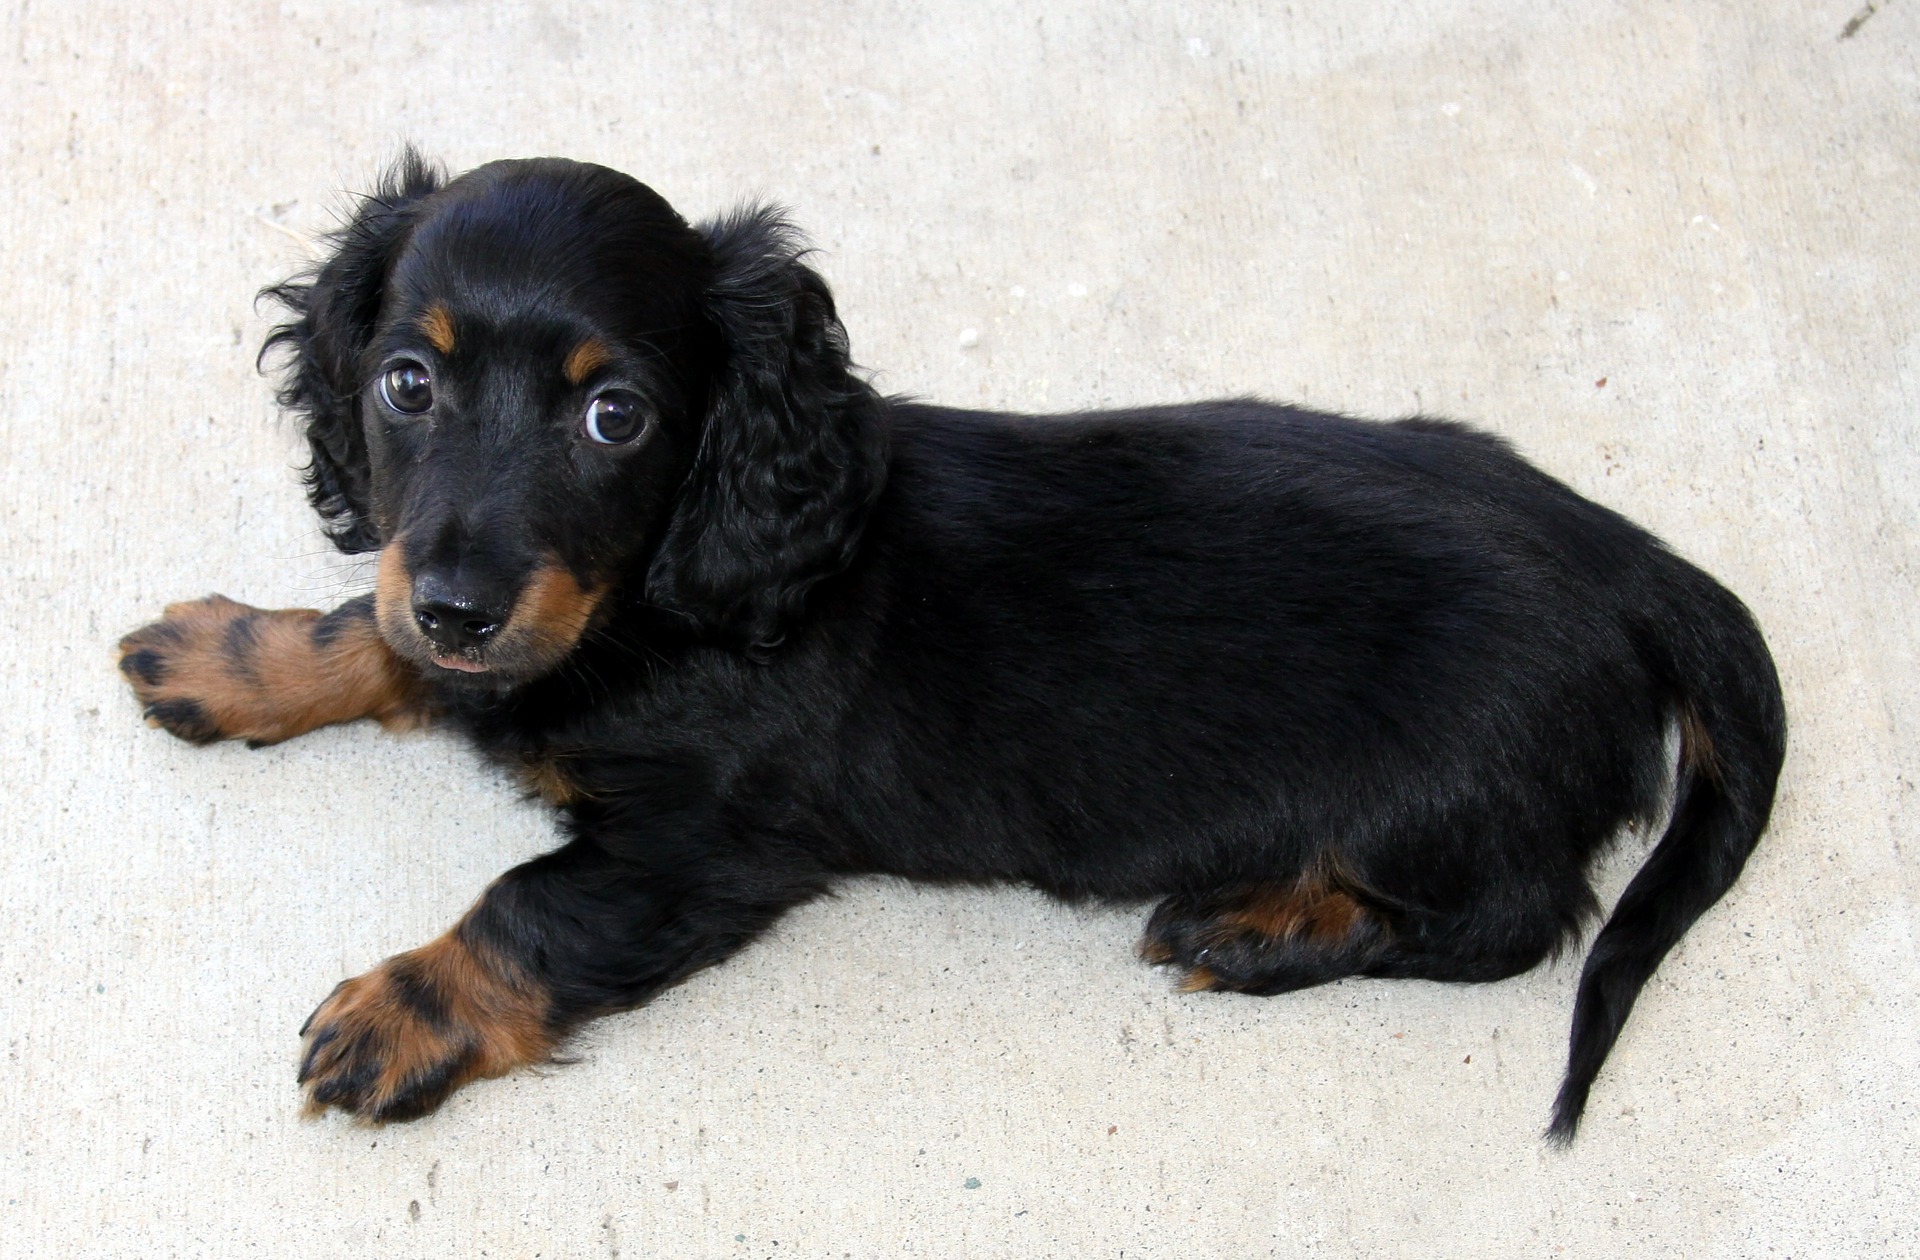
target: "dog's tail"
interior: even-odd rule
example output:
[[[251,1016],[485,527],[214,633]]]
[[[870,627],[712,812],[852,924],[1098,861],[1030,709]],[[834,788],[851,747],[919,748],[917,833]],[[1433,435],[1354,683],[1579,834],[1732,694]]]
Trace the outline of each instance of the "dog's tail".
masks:
[[[1647,979],[1688,929],[1734,883],[1768,821],[1785,747],[1786,723],[1779,681],[1770,655],[1750,611],[1729,591],[1681,559],[1661,550],[1646,581],[1655,594],[1640,619],[1641,654],[1674,702],[1680,730],[1680,757],[1671,818],[1666,832],[1626,889],[1586,957],[1574,1011],[1567,1073],[1558,1095],[1548,1137],[1560,1145],[1572,1140],[1593,1083]]]

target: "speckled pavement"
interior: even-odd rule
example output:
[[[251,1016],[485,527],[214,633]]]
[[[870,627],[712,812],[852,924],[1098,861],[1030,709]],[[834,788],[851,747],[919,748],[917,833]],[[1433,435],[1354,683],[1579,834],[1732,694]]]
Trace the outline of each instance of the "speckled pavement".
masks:
[[[1401,4],[907,3],[102,3],[14,0],[0,19],[0,499],[5,535],[0,610],[0,1253],[8,1257],[623,1257],[1869,1256],[1920,1253],[1916,945],[1920,574],[1920,5],[1910,0],[1700,0],[1689,5],[1432,0]],[[876,880],[795,914],[741,957],[586,1035],[573,1064],[471,1087],[426,1121],[383,1129],[299,1117],[295,1029],[334,982],[440,931],[498,871],[551,843],[550,822],[449,737],[336,728],[267,750],[189,748],[141,725],[110,648],[169,600],[215,590],[262,605],[324,604],[369,585],[367,568],[328,555],[295,482],[298,442],[252,365],[266,322],[252,295],[305,260],[308,241],[407,139],[459,168],[498,156],[560,153],[629,169],[694,216],[758,195],[785,201],[818,242],[857,351],[884,388],[967,405],[1061,409],[1250,392],[1374,416],[1425,410],[1485,424],[1577,488],[1647,524],[1746,598],[1772,638],[1794,726],[1774,827],[1731,896],[1703,919],[1648,987],[1570,1153],[1539,1141],[1563,1056],[1576,969],[1569,963],[1489,987],[1353,981],[1278,999],[1178,994],[1131,953],[1144,911],[1064,909],[1026,891],[932,891]],[[1634,840],[1603,874],[1616,893],[1643,850]]]

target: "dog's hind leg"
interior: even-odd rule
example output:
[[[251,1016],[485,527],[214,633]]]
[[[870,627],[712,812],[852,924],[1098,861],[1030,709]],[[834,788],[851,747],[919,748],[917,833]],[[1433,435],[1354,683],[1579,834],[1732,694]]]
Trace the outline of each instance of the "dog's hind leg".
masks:
[[[149,722],[195,744],[241,738],[255,745],[275,743],[324,725],[372,717],[391,727],[416,726],[428,717],[418,674],[389,650],[375,625],[371,595],[351,601],[326,615],[313,610],[259,610],[216,595],[167,607],[163,619],[125,636],[119,644],[120,669],[130,682]]]
[[[1362,973],[1372,977],[1479,983],[1502,980],[1530,970],[1550,956],[1569,933],[1559,921],[1544,917],[1531,922],[1491,921],[1483,914],[1476,921],[1449,923],[1444,930],[1413,927],[1410,920],[1402,920],[1400,936],[1366,965]]]
[[[1521,915],[1511,906],[1482,906],[1465,914],[1437,915],[1401,905],[1391,912],[1340,887],[1309,875],[1288,881],[1243,886],[1204,895],[1175,895],[1162,902],[1150,919],[1140,952],[1148,961],[1184,968],[1183,990],[1217,989],[1269,995],[1308,987],[1351,975],[1458,982],[1492,982],[1527,971],[1548,957],[1577,921],[1577,907],[1562,915],[1545,912]]]
[[[1309,874],[1292,880],[1253,884],[1197,895],[1177,894],[1160,903],[1150,918],[1140,951],[1150,963],[1175,965],[1185,971],[1182,990],[1220,989],[1267,995],[1308,987],[1364,971],[1392,947],[1392,932],[1383,914],[1339,886]]]

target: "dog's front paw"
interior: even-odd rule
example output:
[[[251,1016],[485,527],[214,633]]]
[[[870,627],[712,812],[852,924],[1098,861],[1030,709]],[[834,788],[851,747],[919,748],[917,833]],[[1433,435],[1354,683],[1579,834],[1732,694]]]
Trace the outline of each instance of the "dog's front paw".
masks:
[[[544,1004],[537,992],[506,982],[480,961],[451,933],[432,944],[388,960],[377,969],[340,984],[301,1028],[307,1044],[297,1080],[305,1087],[310,1115],[334,1106],[373,1122],[413,1119],[433,1110],[454,1090],[473,1079],[496,1076],[549,1058],[553,1042],[542,1015]]]
[[[149,722],[193,743],[242,738],[255,746],[276,743],[324,725],[372,717],[395,729],[417,725],[429,716],[417,675],[395,658],[378,633],[371,596],[350,601],[324,616],[310,609],[261,610],[216,595],[167,607],[164,619],[126,636],[120,643],[120,668],[131,684]]]
[[[217,595],[167,606],[162,620],[126,635],[119,643],[119,668],[131,684],[148,722],[194,744],[236,738],[270,744],[295,733],[261,694],[256,659],[262,630],[274,619],[292,616],[309,623],[318,613],[271,613]]]

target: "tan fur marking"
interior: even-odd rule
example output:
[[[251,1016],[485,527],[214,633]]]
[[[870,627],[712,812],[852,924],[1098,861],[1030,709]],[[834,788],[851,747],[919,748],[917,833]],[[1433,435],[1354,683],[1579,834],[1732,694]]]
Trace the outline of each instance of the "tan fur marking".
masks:
[[[1186,974],[1177,987],[1178,992],[1198,992],[1214,988],[1218,980],[1211,970],[1205,967],[1195,967]]]
[[[557,559],[551,559],[532,573],[515,601],[503,627],[483,652],[469,658],[513,676],[531,677],[551,668],[572,651],[591,621],[608,588],[582,586]],[[422,669],[433,670],[434,649],[415,625],[411,614],[412,578],[405,563],[401,539],[396,538],[381,551],[375,592],[378,624],[387,641]]]
[[[1240,927],[1273,939],[1301,936],[1313,941],[1330,943],[1347,937],[1369,912],[1348,894],[1305,876],[1291,885],[1271,885],[1255,889],[1242,906],[1221,916],[1223,925]]]
[[[455,331],[453,319],[449,310],[444,304],[436,303],[427,308],[419,320],[420,331],[435,351],[444,356],[452,354],[455,344]]]
[[[529,650],[556,660],[571,650],[585,630],[604,595],[605,588],[587,588],[578,583],[564,565],[552,561],[536,570],[520,593],[495,651],[502,652]]]
[[[160,667],[155,679],[132,678],[137,697],[146,705],[191,702],[214,727],[209,736],[272,744],[330,724],[372,717],[393,729],[418,725],[428,718],[417,675],[395,657],[369,621],[354,617],[341,622],[326,645],[317,644],[314,632],[322,614],[310,609],[261,610],[218,596],[168,606],[163,621],[126,637],[121,644],[122,660],[135,653],[156,657]]]
[[[1172,960],[1174,952],[1171,946],[1163,941],[1149,937],[1141,941],[1138,947],[1139,958],[1152,965],[1160,965]]]
[[[549,1058],[555,1042],[546,1022],[551,998],[540,986],[495,955],[468,942],[458,927],[426,945],[388,960],[373,970],[346,982],[317,1009],[306,1033],[319,1047],[308,1067],[309,1113],[325,1109],[313,1096],[332,1077],[376,1062],[377,1070],[352,1107],[361,1114],[376,1114],[411,1084],[445,1070],[447,1092],[474,1079],[496,1076]],[[408,989],[430,991],[442,1005],[438,1021],[409,1000]]]
[[[1345,892],[1331,891],[1311,904],[1303,929],[1309,939],[1322,942],[1333,942],[1349,937],[1368,915],[1367,909]]]
[[[1689,704],[1681,708],[1679,719],[1682,765],[1716,784],[1722,781],[1722,768],[1716,748],[1700,717]]]
[[[420,637],[411,617],[412,580],[405,563],[401,538],[396,537],[381,549],[377,566],[375,597],[376,620],[383,635],[391,642],[406,642]]]
[[[569,778],[555,757],[527,755],[519,768],[519,777],[527,789],[555,806],[567,806],[580,799],[583,794],[577,784]]]
[[[612,355],[607,345],[598,338],[591,337],[577,344],[565,361],[563,369],[567,380],[577,386],[583,383],[591,374],[611,361]]]

